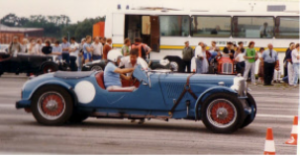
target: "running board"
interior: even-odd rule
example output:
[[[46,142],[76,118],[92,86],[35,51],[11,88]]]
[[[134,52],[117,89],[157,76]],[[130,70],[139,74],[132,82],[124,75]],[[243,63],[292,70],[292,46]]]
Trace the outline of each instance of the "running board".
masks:
[[[98,118],[122,118],[139,119],[148,118],[155,119],[159,119],[166,120],[172,118],[169,116],[163,116],[147,115],[146,115],[130,114],[132,115],[128,114],[118,113],[109,113],[99,112],[95,112],[90,115]]]

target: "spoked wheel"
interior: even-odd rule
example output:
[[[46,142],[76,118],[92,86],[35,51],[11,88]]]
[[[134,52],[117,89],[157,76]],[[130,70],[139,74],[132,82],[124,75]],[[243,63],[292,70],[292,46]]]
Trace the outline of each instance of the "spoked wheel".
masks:
[[[102,67],[98,65],[94,65],[93,67],[92,65],[91,71],[95,70],[96,71],[103,71]]]
[[[32,111],[34,116],[39,123],[47,125],[59,125],[64,123],[69,119],[71,115],[73,110],[73,106],[71,97],[67,91],[60,87],[56,86],[45,86],[37,91],[35,95],[33,97],[33,102],[31,108]]]
[[[174,61],[170,62],[170,65],[174,72],[175,70],[177,72],[179,68],[178,63]]]
[[[211,95],[204,103],[202,108],[201,106],[201,113],[203,122],[207,128],[216,133],[230,133],[236,131],[244,121],[244,114],[243,107],[240,101],[234,96],[229,94],[224,93],[222,93]]]

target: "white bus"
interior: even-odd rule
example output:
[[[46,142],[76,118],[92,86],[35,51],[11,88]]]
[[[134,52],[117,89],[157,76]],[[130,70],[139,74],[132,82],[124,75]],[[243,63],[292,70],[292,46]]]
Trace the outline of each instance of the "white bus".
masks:
[[[274,48],[279,54],[280,64],[280,68],[283,75],[283,61],[286,50],[290,42],[299,42],[299,10],[295,12],[255,12],[236,10],[219,11],[215,13],[205,10],[198,10],[182,11],[173,9],[149,7],[129,10],[119,10],[111,12],[106,15],[105,28],[105,37],[111,37],[113,41],[113,47],[120,48],[123,44],[125,38],[129,38],[133,42],[136,37],[142,38],[143,42],[149,45],[152,49],[150,56],[151,59],[161,59],[167,55],[176,55],[181,57],[181,52],[184,47],[184,42],[188,41],[193,48],[201,41],[210,46],[212,41],[216,41],[218,46],[222,50],[228,41],[235,43],[242,41],[246,47],[250,41],[254,41],[257,50],[261,47],[266,48],[268,43],[273,44]],[[267,36],[262,36],[261,34],[264,24],[267,24]]]

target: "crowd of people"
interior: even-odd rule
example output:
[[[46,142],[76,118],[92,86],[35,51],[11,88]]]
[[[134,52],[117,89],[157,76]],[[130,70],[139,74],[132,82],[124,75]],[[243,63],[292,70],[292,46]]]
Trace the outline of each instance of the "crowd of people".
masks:
[[[68,37],[63,37],[61,43],[59,40],[55,41],[53,45],[49,40],[46,40],[43,45],[41,39],[34,40],[28,41],[25,37],[20,43],[18,37],[14,37],[7,50],[9,55],[15,56],[19,53],[26,53],[32,55],[57,55],[59,59],[64,61],[68,64],[73,61],[76,62],[79,72],[81,69],[83,64],[93,61],[100,60],[107,60],[107,56],[110,50],[113,49],[112,44],[112,39],[103,37],[94,37],[93,39],[89,35],[81,39],[81,43],[76,43],[76,39],[73,37],[70,38],[70,43],[67,38]],[[138,53],[140,58],[146,59],[149,55],[152,49],[146,44],[144,44],[140,38],[136,38],[134,43],[132,45],[130,39],[126,38],[120,52],[124,56],[128,56],[132,48],[138,49]]]
[[[184,48],[182,51],[182,55],[184,70],[187,66],[186,72],[191,72],[191,62],[195,55],[196,73],[203,74],[208,73],[209,69],[209,64],[211,60],[220,57],[226,57],[230,58],[236,67],[236,72],[241,74],[246,80],[250,77],[252,84],[257,85],[257,81],[255,77],[255,70],[258,65],[258,78],[259,76],[258,82],[264,83],[264,85],[272,85],[272,82],[280,82],[281,70],[280,72],[278,54],[273,48],[273,44],[268,44],[266,49],[262,46],[257,52],[255,49],[255,42],[251,41],[246,48],[243,42],[238,42],[238,45],[236,45],[231,42],[227,42],[227,45],[221,50],[216,46],[216,42],[214,41],[211,42],[211,47],[207,48],[207,44],[201,42],[196,46],[194,51],[187,40]],[[289,85],[297,87],[299,75],[299,59],[300,55],[299,50],[299,43],[290,43],[290,45],[286,52],[286,55],[284,61],[284,65],[285,71],[283,81],[289,83]]]
[[[190,46],[188,41],[186,41],[184,49],[182,51],[182,57],[184,69],[187,67],[187,72],[191,72],[191,59],[195,56],[196,71],[193,72],[203,74],[208,73],[209,67],[211,60],[220,57],[229,57],[235,64],[237,73],[240,73],[246,79],[250,78],[252,83],[256,86],[257,82],[255,75],[255,70],[258,65],[258,82],[264,83],[264,85],[272,85],[272,81],[279,82],[280,72],[278,54],[273,48],[273,44],[268,44],[266,49],[262,47],[257,51],[255,49],[255,42],[251,41],[246,48],[244,47],[244,43],[239,41],[237,46],[231,42],[227,42],[227,45],[222,50],[217,46],[215,41],[211,41],[211,45],[208,49],[206,43],[200,42],[194,49]],[[67,37],[62,37],[62,42],[56,40],[53,46],[49,40],[46,40],[43,45],[41,39],[33,40],[29,41],[25,38],[19,42],[18,38],[14,37],[8,48],[8,54],[15,56],[19,53],[26,53],[34,55],[57,55],[59,59],[63,60],[68,64],[73,60],[78,66],[78,70],[81,70],[83,64],[91,61],[100,60],[107,60],[108,53],[113,49],[112,44],[112,39],[110,38],[85,36],[87,37],[81,39],[81,43],[76,43],[76,39],[73,37],[68,41]],[[284,76],[283,80],[293,86],[297,86],[298,82],[300,65],[299,44],[291,43],[286,51],[286,55],[284,61]],[[145,60],[148,58],[152,49],[146,44],[142,42],[141,38],[135,38],[134,43],[131,43],[130,39],[126,38],[120,52],[121,56],[129,56],[132,49],[136,49],[139,57]],[[75,60],[71,57],[69,56],[74,56]]]

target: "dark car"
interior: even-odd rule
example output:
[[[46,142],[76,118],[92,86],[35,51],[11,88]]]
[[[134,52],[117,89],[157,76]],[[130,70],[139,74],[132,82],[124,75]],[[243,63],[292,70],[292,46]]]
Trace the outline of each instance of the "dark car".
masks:
[[[37,75],[50,72],[57,71],[58,69],[58,64],[55,63],[52,56],[29,55],[27,54],[19,54],[15,57],[5,53],[0,53],[0,77],[4,72],[11,73],[17,73],[15,74],[24,73],[31,73]]]

